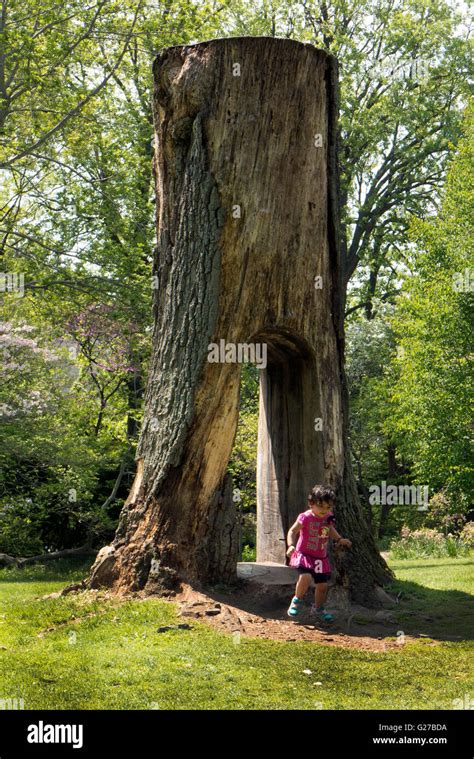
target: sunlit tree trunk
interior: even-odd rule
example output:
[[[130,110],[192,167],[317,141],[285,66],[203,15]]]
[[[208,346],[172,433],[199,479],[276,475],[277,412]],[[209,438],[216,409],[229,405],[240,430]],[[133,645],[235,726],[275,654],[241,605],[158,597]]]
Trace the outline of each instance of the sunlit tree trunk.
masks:
[[[109,585],[126,590],[175,588],[180,579],[204,584],[235,579],[238,535],[231,483],[226,471],[238,420],[240,362],[209,362],[209,344],[253,345],[262,351],[258,470],[258,559],[285,562],[284,534],[298,513],[306,508],[306,495],[314,483],[324,481],[338,489],[337,528],[354,539],[354,550],[336,558],[338,581],[360,600],[370,600],[375,587],[388,579],[387,569],[376,548],[359,504],[346,447],[347,403],[343,374],[343,323],[339,255],[336,147],[337,75],[335,60],[323,51],[290,40],[239,37],[168,49],[155,62],[156,179],[158,203],[158,244],[154,272],[157,284],[152,356],[135,483],[124,507],[114,543],[102,551],[92,571],[91,586]]]

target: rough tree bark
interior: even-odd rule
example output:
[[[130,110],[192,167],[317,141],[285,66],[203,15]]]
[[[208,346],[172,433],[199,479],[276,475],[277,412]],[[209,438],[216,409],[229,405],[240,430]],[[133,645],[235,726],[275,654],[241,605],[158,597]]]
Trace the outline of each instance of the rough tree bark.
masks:
[[[155,61],[156,180],[158,204],[158,242],[154,273],[157,281],[153,351],[138,452],[136,480],[122,512],[114,543],[100,552],[89,579],[92,587],[106,585],[125,590],[174,588],[180,580],[202,583],[235,580],[238,538],[231,483],[226,473],[238,419],[240,363],[209,363],[209,343],[266,345],[268,365],[261,372],[258,472],[258,559],[285,562],[284,532],[306,504],[307,493],[315,482],[327,482],[338,490],[337,520],[340,531],[354,539],[354,550],[336,556],[337,580],[357,601],[374,601],[374,589],[391,577],[364,520],[349,462],[346,441],[347,405],[343,369],[343,310],[338,231],[338,187],[336,154],[337,62],[323,51],[296,41],[268,38],[232,38],[167,49]]]

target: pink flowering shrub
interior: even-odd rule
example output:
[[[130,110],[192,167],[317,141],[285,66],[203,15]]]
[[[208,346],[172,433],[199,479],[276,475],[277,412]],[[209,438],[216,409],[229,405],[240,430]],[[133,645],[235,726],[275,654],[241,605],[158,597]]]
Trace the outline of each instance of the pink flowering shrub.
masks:
[[[425,528],[411,529],[405,525],[401,530],[400,537],[391,542],[390,549],[391,558],[402,559],[409,559],[430,557],[435,558],[450,556],[463,556],[468,555],[472,546],[464,536],[457,537],[449,533],[445,534],[435,529]]]

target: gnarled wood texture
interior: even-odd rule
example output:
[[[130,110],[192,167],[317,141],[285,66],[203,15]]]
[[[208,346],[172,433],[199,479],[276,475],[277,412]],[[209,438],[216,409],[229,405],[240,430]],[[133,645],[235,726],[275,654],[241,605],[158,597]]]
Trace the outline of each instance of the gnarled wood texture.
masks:
[[[114,543],[100,552],[89,582],[127,589],[173,588],[180,578],[195,582],[229,581],[235,578],[238,538],[231,483],[226,473],[238,419],[240,363],[209,363],[209,343],[262,344],[268,351],[266,368],[261,370],[258,472],[258,561],[285,561],[284,535],[297,514],[306,508],[306,496],[315,481],[332,485],[339,492],[338,527],[355,541],[353,551],[336,559],[338,581],[359,600],[371,600],[374,587],[389,577],[365,523],[348,464],[345,436],[346,416],[342,360],[343,332],[339,263],[336,140],[337,98],[337,63],[330,55],[309,45],[274,38],[232,38],[167,49],[155,61],[156,180],[158,204],[158,243],[154,273],[157,279],[153,349],[138,456],[137,478],[123,510]]]

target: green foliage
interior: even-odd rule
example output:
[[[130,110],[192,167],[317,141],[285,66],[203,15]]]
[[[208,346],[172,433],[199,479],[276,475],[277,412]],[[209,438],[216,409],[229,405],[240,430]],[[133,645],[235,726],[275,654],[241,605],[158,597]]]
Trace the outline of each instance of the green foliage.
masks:
[[[451,494],[472,501],[473,472],[472,467],[472,432],[470,420],[470,405],[473,392],[472,367],[470,359],[473,319],[473,296],[469,280],[460,288],[459,283],[473,265],[472,237],[466,232],[474,225],[473,180],[473,125],[467,116],[465,136],[450,167],[441,211],[435,219],[413,221],[412,236],[417,245],[416,260],[417,275],[406,280],[404,293],[400,296],[392,323],[399,349],[389,368],[388,382],[391,387],[391,412],[386,419],[386,428],[396,441],[399,448],[412,462],[415,481],[429,483],[433,490],[445,489]]]
[[[346,356],[346,368],[350,399],[350,446],[357,480],[362,488],[387,478],[387,450],[391,441],[384,428],[383,421],[388,411],[388,398],[383,383],[385,369],[394,350],[394,337],[388,321],[389,313],[370,320],[358,318],[349,320],[346,330],[347,341]]]
[[[11,498],[0,500],[0,553],[6,553],[13,556],[36,555],[42,552],[44,548],[40,533],[40,526],[33,516],[31,507],[32,503],[31,499]]]
[[[472,125],[469,111],[465,118],[464,135],[457,152],[453,151],[441,208],[437,215],[422,219],[412,218],[411,233],[413,242],[409,269],[400,280],[401,293],[393,307],[385,305],[365,320],[351,313],[348,323],[347,367],[351,406],[350,442],[355,472],[361,495],[375,527],[382,515],[386,521],[385,529],[394,534],[405,524],[414,529],[425,526],[457,534],[461,530],[472,503],[472,439],[470,406],[472,394],[471,339],[473,318],[472,271],[472,239],[468,231],[473,227],[472,174]],[[367,487],[382,480],[395,484],[419,484],[428,486],[431,496],[427,513],[395,505],[386,509],[367,506]]]
[[[161,47],[192,41],[193,35],[213,36],[223,7],[206,3],[168,2],[163,6],[149,0],[131,3],[102,0],[92,7],[73,2],[59,12],[57,3],[12,0],[0,10],[0,166],[3,182],[0,192],[1,271],[22,273],[25,283],[23,296],[2,293],[3,317],[10,327],[1,337],[6,361],[0,393],[1,426],[0,431],[0,509],[7,508],[9,522],[0,523],[0,543],[23,555],[41,548],[65,548],[91,537],[102,542],[113,534],[116,518],[134,473],[133,450],[137,440],[151,339],[151,263],[155,238],[155,209],[152,168],[151,60]],[[22,527],[12,543],[13,525],[27,524],[31,522],[31,540]],[[103,508],[119,477],[122,481],[114,499]],[[20,339],[34,336],[31,346],[19,344]]]
[[[470,57],[469,18],[449,2],[418,0],[359,0],[356,4],[343,0],[308,0],[302,4],[280,1],[241,2],[230,3],[229,11],[236,34],[270,35],[297,39],[327,50],[337,57],[340,69],[341,189],[344,234],[342,242],[346,280],[355,273],[349,295],[348,310],[363,308],[370,312],[387,300],[391,300],[398,289],[398,276],[408,257],[407,232],[410,215],[422,215],[432,207],[443,181],[450,142],[456,142],[460,133],[461,107],[469,95]]]
[[[243,545],[241,560],[243,562],[256,562],[256,550],[255,546],[251,546],[247,544]]]
[[[133,473],[133,450],[137,439],[149,356],[152,314],[151,264],[155,242],[155,205],[152,174],[153,132],[151,61],[163,47],[217,37],[247,34],[281,36],[306,41],[333,52],[340,60],[343,253],[346,279],[354,273],[347,305],[350,319],[348,360],[352,403],[351,447],[360,487],[387,478],[388,447],[397,447],[391,480],[429,481],[433,490],[447,489],[450,499],[468,492],[470,472],[465,412],[469,390],[465,352],[470,309],[465,293],[453,300],[447,284],[454,271],[464,271],[470,217],[467,168],[452,170],[440,220],[418,223],[434,206],[445,175],[447,156],[460,135],[461,105],[466,99],[469,35],[451,2],[416,0],[363,0],[355,6],[344,0],[294,2],[283,0],[167,1],[102,0],[91,6],[72,1],[59,10],[56,0],[9,0],[0,10],[0,270],[25,276],[25,297],[1,293],[8,345],[0,393],[2,424],[0,434],[0,509],[14,505],[0,535],[5,544],[29,554],[38,544],[59,547],[77,541],[93,528],[99,536],[110,532]],[[251,552],[255,539],[255,470],[257,423],[257,373],[244,366],[241,413],[230,469],[241,515],[243,542]],[[125,462],[123,480],[114,502],[102,509]],[[411,219],[414,241],[427,255],[413,254],[407,231]],[[428,61],[428,74],[419,76],[409,62]],[[391,321],[393,298],[402,285],[405,293]],[[97,333],[88,335],[86,314],[96,316]],[[404,348],[407,361],[391,359],[397,347]],[[412,290],[406,273],[420,275]],[[23,526],[32,518],[31,543]],[[68,500],[71,488],[77,492],[77,501]],[[375,525],[379,517],[376,507],[370,515]],[[19,345],[19,338],[32,339],[35,343]],[[355,319],[362,309],[369,321]],[[15,523],[19,542],[12,544]]]
[[[258,370],[252,364],[243,364],[241,372],[240,401],[238,426],[228,470],[232,477],[234,492],[234,498],[239,514],[241,529],[242,556],[255,555],[256,525],[256,471],[257,449],[258,411]],[[256,560],[247,558],[242,560]]]
[[[128,449],[122,420],[126,411],[125,397],[117,395],[109,399],[107,407],[108,417],[99,434],[95,434],[98,406],[92,394],[94,387],[66,346],[44,338],[39,330],[29,326],[2,322],[0,326],[0,339],[5,359],[1,368],[0,403],[2,422],[0,429],[0,550],[17,555],[27,555],[49,549],[59,549],[83,542],[92,529],[94,536],[112,530],[111,511],[102,509],[101,504],[110,493],[120,460]]]

